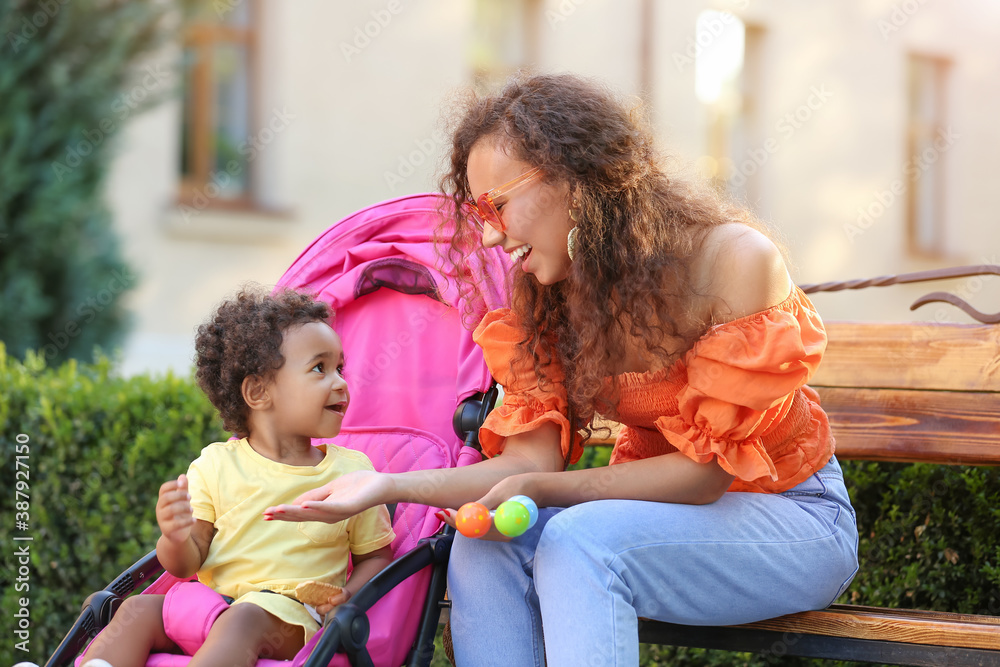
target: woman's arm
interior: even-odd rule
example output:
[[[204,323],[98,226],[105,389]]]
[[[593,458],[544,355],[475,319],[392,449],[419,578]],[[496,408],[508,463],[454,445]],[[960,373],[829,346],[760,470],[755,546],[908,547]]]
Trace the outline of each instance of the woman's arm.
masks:
[[[700,504],[716,501],[733,479],[715,463],[699,464],[678,453],[608,468],[553,474],[563,469],[559,426],[548,423],[530,433],[505,438],[503,454],[475,465],[460,468],[389,474],[357,471],[297,498],[293,504],[267,508],[265,519],[339,521],[380,503],[415,502],[437,507],[455,507],[478,498],[491,500],[490,507],[518,493],[533,495],[521,487],[536,486],[544,498],[535,500],[542,506],[563,506],[599,498],[624,498]],[[717,296],[723,307],[715,314],[718,320],[731,319],[763,309],[785,299],[791,286],[780,252],[763,234],[743,225],[733,224],[717,227],[707,239],[703,255],[693,268],[698,290]]]
[[[522,473],[553,473],[563,469],[563,456],[559,447],[560,430],[554,423],[546,422],[538,430],[528,433],[507,437],[502,454],[474,465],[458,468],[391,475],[396,485],[397,502],[414,502],[439,507],[457,507],[482,495],[505,478]]]
[[[516,474],[555,472],[563,469],[559,426],[546,422],[536,431],[507,437],[502,454],[475,464],[458,468],[439,469],[390,474],[364,471],[349,473],[326,485],[302,495],[290,504],[271,507],[264,512],[266,520],[338,522],[382,503],[414,502],[437,507],[455,507],[480,497],[504,479]]]
[[[706,504],[714,502],[728,489],[734,478],[714,461],[704,464],[698,463],[678,452],[605,467],[556,473],[534,472],[520,474],[502,481],[479,501],[491,508],[515,495],[522,494],[532,498],[539,506],[564,507],[599,499],[625,499],[688,504]]]

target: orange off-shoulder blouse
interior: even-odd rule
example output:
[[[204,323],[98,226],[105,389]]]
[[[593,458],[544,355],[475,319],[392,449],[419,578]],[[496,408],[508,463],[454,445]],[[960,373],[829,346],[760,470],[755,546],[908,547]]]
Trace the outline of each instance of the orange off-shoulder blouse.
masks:
[[[835,447],[828,420],[815,392],[806,385],[821,360],[827,341],[823,322],[806,295],[796,286],[785,300],[769,309],[711,327],[684,355],[667,368],[648,373],[625,373],[619,377],[620,394],[613,417],[623,425],[610,460],[612,465],[678,451],[702,464],[715,458],[723,469],[735,476],[729,491],[782,492],[800,483],[828,462]],[[474,340],[482,347],[488,367],[505,391],[504,404],[490,413],[480,430],[480,442],[487,457],[499,454],[506,436],[529,432],[550,421],[560,426],[562,452],[572,451],[570,460],[575,462],[582,453],[579,434],[572,432],[566,414],[567,403],[562,370],[555,362],[545,367],[551,383],[541,390],[530,359],[512,367],[516,343],[524,337],[515,316],[508,308],[489,312],[474,333]]]

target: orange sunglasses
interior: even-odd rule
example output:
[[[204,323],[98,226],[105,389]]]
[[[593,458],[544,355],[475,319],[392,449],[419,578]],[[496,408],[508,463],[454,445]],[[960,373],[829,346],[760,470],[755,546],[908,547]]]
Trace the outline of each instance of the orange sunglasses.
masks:
[[[541,168],[534,168],[504,184],[492,189],[480,196],[476,202],[467,202],[468,211],[478,229],[482,231],[486,223],[490,224],[493,228],[502,233],[506,231],[506,226],[494,201],[498,198],[508,194],[518,188],[538,178],[541,174]]]

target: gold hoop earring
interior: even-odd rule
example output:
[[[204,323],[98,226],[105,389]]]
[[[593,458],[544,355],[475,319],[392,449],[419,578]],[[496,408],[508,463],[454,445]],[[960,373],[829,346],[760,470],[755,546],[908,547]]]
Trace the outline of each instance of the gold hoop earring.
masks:
[[[579,229],[576,225],[569,232],[567,238],[567,250],[571,262],[575,260],[577,237]]]

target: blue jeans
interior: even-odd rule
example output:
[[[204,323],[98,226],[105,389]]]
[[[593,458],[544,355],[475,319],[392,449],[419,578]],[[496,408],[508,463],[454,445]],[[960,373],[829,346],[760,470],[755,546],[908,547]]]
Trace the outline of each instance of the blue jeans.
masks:
[[[601,500],[564,508],[542,508],[536,527],[507,543],[456,537],[450,559],[448,578],[453,640],[457,666],[498,665],[638,665],[637,617],[644,617],[688,625],[723,625],[744,623],[828,606],[848,587],[858,568],[856,520],[836,458],[800,485],[780,494],[726,493],[713,504],[700,506],[623,500]]]

